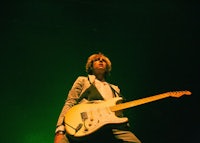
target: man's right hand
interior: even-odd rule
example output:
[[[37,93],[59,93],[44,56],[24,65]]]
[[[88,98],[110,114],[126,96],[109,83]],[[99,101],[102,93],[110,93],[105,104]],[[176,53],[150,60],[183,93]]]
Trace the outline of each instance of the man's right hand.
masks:
[[[61,140],[64,140],[65,136],[64,134],[56,133],[54,139],[54,143],[61,143]]]

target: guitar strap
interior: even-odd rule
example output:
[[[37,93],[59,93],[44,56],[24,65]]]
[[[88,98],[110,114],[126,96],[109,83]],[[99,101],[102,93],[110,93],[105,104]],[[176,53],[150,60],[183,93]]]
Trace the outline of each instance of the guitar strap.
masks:
[[[116,97],[123,96],[113,88],[112,85],[109,84],[110,87],[114,95],[114,97]]]
[[[115,97],[122,97],[124,102],[125,100],[126,102],[126,100],[122,94],[118,92],[109,84],[111,89],[113,92]]]

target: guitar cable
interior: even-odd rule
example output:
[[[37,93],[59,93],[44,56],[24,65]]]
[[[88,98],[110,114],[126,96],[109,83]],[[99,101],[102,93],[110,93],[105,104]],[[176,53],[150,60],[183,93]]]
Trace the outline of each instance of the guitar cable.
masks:
[[[64,124],[75,130],[75,133],[79,131],[82,127],[84,124],[84,128],[86,128],[83,130],[88,131],[88,127],[87,129],[86,124],[85,122],[87,118],[88,119],[87,113],[86,112],[82,112],[81,115],[81,119],[82,117],[83,125],[82,123],[79,123],[77,127],[76,128],[72,126],[71,125],[66,123],[65,121]]]
[[[70,125],[66,123],[63,123],[66,125],[70,127],[76,131],[74,132],[78,132],[81,128],[81,127],[84,125],[80,123],[76,128],[75,128]]]

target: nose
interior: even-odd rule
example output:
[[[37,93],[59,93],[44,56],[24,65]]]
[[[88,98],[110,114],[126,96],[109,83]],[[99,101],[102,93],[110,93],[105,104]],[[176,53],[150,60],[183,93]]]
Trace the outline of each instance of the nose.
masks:
[[[101,58],[100,57],[99,62],[103,62],[103,59]]]

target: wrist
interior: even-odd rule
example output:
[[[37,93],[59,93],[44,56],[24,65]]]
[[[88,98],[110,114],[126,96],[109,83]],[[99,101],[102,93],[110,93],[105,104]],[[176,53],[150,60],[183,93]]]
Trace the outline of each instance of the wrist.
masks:
[[[65,131],[62,131],[60,130],[56,132],[55,135],[64,135],[65,133]]]
[[[60,125],[59,127],[58,125],[55,131],[55,133],[60,132],[64,132],[65,134],[65,129],[64,125]]]

